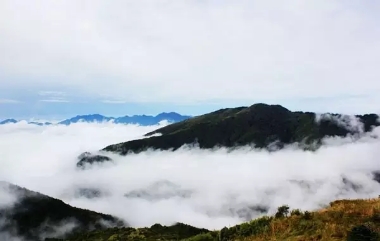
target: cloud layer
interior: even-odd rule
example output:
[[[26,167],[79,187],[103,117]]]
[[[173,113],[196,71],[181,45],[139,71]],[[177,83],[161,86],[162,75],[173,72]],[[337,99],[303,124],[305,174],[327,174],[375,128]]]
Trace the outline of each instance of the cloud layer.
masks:
[[[151,2],[146,0],[136,1],[36,1],[32,2],[5,0],[0,2],[0,75],[3,89],[36,88],[54,90],[64,90],[71,93],[70,102],[79,97],[117,102],[158,102],[187,104],[204,103],[208,104],[231,101],[243,103],[261,101],[271,102],[282,101],[316,100],[321,101],[326,98],[339,97],[333,105],[345,112],[349,106],[358,110],[378,110],[372,103],[376,103],[379,86],[378,59],[380,55],[379,32],[378,27],[380,4],[376,2],[325,0],[315,1],[290,0],[283,3],[276,1],[195,1],[177,1],[167,0]],[[352,101],[361,106],[351,106]]]
[[[327,205],[330,201],[341,198],[366,198],[379,196],[380,185],[372,180],[371,171],[378,170],[379,143],[377,139],[365,138],[353,143],[349,138],[327,140],[328,145],[314,153],[301,151],[291,146],[281,151],[270,153],[260,150],[245,148],[231,152],[225,149],[207,150],[200,150],[195,147],[185,147],[175,152],[152,151],[124,157],[113,155],[114,163],[96,165],[86,170],[76,170],[77,156],[85,151],[95,151],[109,144],[137,138],[158,127],[141,127],[130,125],[115,125],[110,123],[96,124],[76,124],[69,126],[55,126],[41,127],[20,123],[0,126],[0,179],[61,199],[71,205],[114,215],[122,218],[133,226],[149,226],[155,223],[170,224],[178,221],[205,228],[223,228],[265,214],[273,214],[278,206],[287,204],[294,208],[312,210]],[[380,134],[380,129],[375,129],[373,134]]]

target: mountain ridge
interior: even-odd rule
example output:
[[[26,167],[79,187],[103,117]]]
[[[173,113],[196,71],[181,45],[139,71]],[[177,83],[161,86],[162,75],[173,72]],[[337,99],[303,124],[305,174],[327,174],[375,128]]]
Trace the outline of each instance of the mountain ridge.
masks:
[[[336,200],[331,202],[322,209],[311,211],[303,211],[299,209],[292,209],[287,205],[280,206],[275,214],[271,216],[264,216],[236,225],[229,227],[225,227],[219,230],[210,230],[202,229],[179,223],[168,227],[156,224],[146,228],[123,228],[100,230],[93,231],[86,233],[81,233],[66,240],[50,240],[54,241],[137,241],[173,240],[190,241],[224,241],[235,240],[258,241],[270,240],[309,241],[322,240],[357,241],[375,241],[380,240],[380,198],[373,198],[371,199],[350,199]]]
[[[0,207],[0,218],[7,218],[13,221],[9,224],[0,226],[0,232],[8,232],[15,237],[23,237],[34,241],[97,241],[152,240],[213,241],[242,240],[306,240],[333,240],[349,241],[380,240],[380,196],[367,199],[346,199],[333,201],[318,210],[311,211],[292,209],[287,205],[279,206],[276,213],[270,216],[266,215],[246,222],[216,230],[210,230],[177,222],[170,226],[164,226],[157,223],[149,227],[132,228],[112,216],[72,207],[57,199],[5,182],[0,181],[0,188],[8,187],[11,191],[16,192],[22,197],[10,211]],[[70,215],[79,217],[83,225],[80,229],[68,231],[64,238],[60,235],[48,235],[41,238],[40,233],[45,233],[53,227],[48,226],[43,229],[39,228],[40,224],[44,224],[46,219],[63,220]],[[110,221],[114,221],[115,227],[106,227],[97,221],[103,218]],[[98,224],[93,227],[88,224]]]
[[[71,206],[58,199],[6,182],[0,180],[0,194],[14,196],[14,200],[10,205],[0,206],[0,219],[8,221],[4,223],[0,222],[0,232],[10,232],[14,236],[21,236],[29,240],[40,240],[38,233],[54,233],[53,225],[59,226],[63,223],[74,223],[72,232],[78,232],[90,231],[94,229],[102,229],[110,227],[127,226],[124,222],[113,216]]]
[[[106,116],[99,114],[95,114],[79,115],[60,121],[56,123],[48,122],[31,121],[11,119],[7,119],[0,121],[0,125],[11,124],[17,123],[22,121],[26,121],[29,124],[39,125],[40,126],[57,124],[60,125],[69,125],[80,122],[91,123],[107,122],[112,121],[117,124],[136,124],[146,126],[159,124],[159,122],[164,121],[170,121],[168,122],[173,123],[181,121],[192,117],[188,115],[182,115],[178,113],[174,112],[162,112],[155,116],[149,115],[137,115],[127,116],[129,115],[118,117],[112,117]]]
[[[148,149],[175,150],[187,144],[192,144],[196,143],[201,149],[210,149],[217,146],[230,148],[248,145],[254,145],[255,148],[265,148],[269,146],[280,148],[287,144],[297,143],[304,144],[310,148],[321,145],[323,138],[336,136],[340,137],[344,137],[348,135],[358,136],[371,131],[373,127],[379,126],[379,116],[375,114],[370,114],[351,116],[327,113],[325,114],[318,114],[311,112],[291,111],[280,105],[270,105],[262,103],[258,103],[247,107],[225,108],[168,125],[144,135],[148,138],[135,140],[110,145],[100,150],[126,155],[129,153],[138,153]],[[159,133],[161,136],[152,136]]]

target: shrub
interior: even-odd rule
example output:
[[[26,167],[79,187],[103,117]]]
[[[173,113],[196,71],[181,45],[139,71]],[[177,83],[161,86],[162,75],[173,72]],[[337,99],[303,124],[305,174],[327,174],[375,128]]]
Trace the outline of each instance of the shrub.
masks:
[[[185,241],[212,241],[217,240],[209,233],[203,233],[205,234],[200,234],[190,238]]]
[[[269,227],[272,220],[272,218],[270,217],[265,217],[267,216],[251,221],[250,223],[252,236],[253,235],[256,235],[261,234],[267,231]]]
[[[289,213],[289,206],[285,205],[278,207],[277,213],[275,215],[276,218],[281,218],[286,217]]]
[[[252,234],[252,226],[248,223],[244,223],[240,225],[239,231],[239,235],[246,237]]]
[[[303,215],[303,219],[307,220],[311,220],[312,218],[312,213],[308,211],[305,211]]]
[[[219,235],[219,240],[222,241],[229,240],[230,235],[229,233],[229,229],[226,227],[224,227],[224,228],[220,230]]]
[[[380,239],[380,234],[375,231],[368,225],[359,225],[354,227],[353,227],[350,232],[349,232],[347,237],[347,241],[379,241]]]
[[[300,216],[302,214],[300,210],[299,209],[295,209],[291,211],[291,216]]]
[[[376,223],[379,223],[380,225],[380,210],[375,210],[371,218],[372,221]]]

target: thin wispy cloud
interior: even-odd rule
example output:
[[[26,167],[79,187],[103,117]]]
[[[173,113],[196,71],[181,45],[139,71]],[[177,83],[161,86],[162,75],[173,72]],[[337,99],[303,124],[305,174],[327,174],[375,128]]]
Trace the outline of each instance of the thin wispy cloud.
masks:
[[[41,99],[38,101],[42,102],[55,103],[67,103],[71,102],[65,97],[67,97],[67,93],[60,91],[40,91],[39,90],[38,95],[43,97],[45,99]]]
[[[63,97],[67,95],[65,92],[59,91],[40,91],[37,93],[41,96],[48,96]]]
[[[127,103],[127,101],[121,100],[102,100],[102,103],[113,104],[123,104]]]
[[[66,103],[71,102],[65,99],[42,99],[44,100],[40,100],[38,101],[44,102],[59,103]]]
[[[0,99],[0,104],[16,104],[20,103],[20,101],[12,99]]]

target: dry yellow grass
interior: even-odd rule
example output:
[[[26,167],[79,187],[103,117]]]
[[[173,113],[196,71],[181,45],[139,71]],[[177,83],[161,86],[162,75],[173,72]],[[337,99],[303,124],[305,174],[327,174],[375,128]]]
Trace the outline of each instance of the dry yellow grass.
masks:
[[[298,216],[294,215],[285,218],[273,219],[270,224],[270,229],[260,234],[243,238],[236,237],[236,240],[255,241],[274,240],[305,241],[310,241],[319,240],[323,241],[340,240],[346,240],[348,232],[355,226],[368,223],[375,227],[376,231],[380,232],[380,198],[374,199],[341,200],[332,202],[329,207],[315,212],[311,212],[309,216],[304,214]]]

